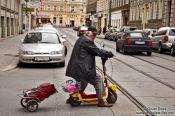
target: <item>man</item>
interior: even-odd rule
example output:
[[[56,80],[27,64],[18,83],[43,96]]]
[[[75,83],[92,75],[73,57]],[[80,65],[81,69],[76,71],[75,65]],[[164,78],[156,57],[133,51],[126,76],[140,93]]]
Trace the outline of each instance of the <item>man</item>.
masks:
[[[98,98],[98,106],[101,107],[111,107],[112,105],[106,102],[103,98],[103,97],[105,94],[105,90],[103,82],[103,80],[100,76],[96,74],[95,57],[96,56],[101,56],[99,57],[106,56],[113,57],[113,56],[112,52],[108,52],[100,49],[95,45],[94,40],[96,37],[97,32],[96,28],[92,27],[91,27],[89,28],[88,29],[87,34],[80,37],[76,42],[73,49],[72,53],[66,72],[66,76],[68,76],[74,78],[74,79],[82,84],[80,92],[83,92],[85,89],[87,85],[87,83],[89,83],[93,85],[96,91]]]

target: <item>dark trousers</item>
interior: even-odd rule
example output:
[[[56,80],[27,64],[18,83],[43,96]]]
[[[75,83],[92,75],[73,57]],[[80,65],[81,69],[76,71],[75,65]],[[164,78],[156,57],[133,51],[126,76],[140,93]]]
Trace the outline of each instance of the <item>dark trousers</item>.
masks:
[[[97,75],[93,83],[89,83],[92,85],[93,85],[96,91],[96,93],[100,102],[101,101],[103,100],[103,96],[107,95],[106,94],[105,91],[104,82],[103,84],[103,79],[98,75]],[[84,80],[78,80],[77,83],[79,88],[79,92],[84,92],[84,91],[86,88],[89,82],[87,82]]]

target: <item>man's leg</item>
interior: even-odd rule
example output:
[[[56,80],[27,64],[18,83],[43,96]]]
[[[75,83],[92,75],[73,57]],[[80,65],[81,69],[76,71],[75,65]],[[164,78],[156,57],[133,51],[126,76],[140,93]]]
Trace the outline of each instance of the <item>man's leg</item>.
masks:
[[[106,94],[104,85],[103,80],[100,76],[101,75],[97,75],[96,77],[94,86],[98,97],[98,106],[101,107],[111,107],[112,105],[106,102],[105,101],[103,98],[103,96],[107,95]]]
[[[87,82],[83,80],[79,80],[78,82],[77,80],[77,84],[78,86],[79,92],[84,92],[84,91],[86,88],[88,84]]]

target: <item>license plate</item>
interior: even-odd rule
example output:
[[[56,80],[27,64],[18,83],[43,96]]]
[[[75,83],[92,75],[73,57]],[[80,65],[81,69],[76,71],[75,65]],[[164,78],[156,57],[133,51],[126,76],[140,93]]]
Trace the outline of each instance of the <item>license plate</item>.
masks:
[[[145,44],[145,42],[136,41],[135,44]]]
[[[35,61],[49,61],[49,57],[35,57]]]

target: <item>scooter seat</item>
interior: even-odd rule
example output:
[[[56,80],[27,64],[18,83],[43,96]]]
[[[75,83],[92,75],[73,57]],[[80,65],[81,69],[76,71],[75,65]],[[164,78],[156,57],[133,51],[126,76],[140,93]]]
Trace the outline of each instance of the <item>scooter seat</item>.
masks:
[[[87,93],[81,92],[83,93],[80,93],[83,99],[87,99],[98,98],[97,94],[93,93]]]

